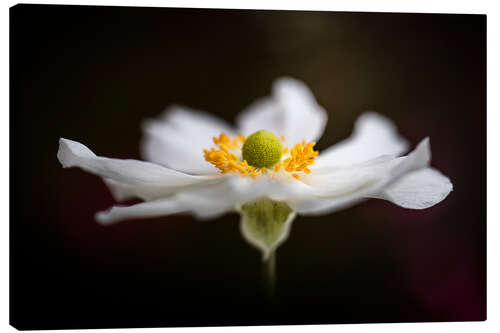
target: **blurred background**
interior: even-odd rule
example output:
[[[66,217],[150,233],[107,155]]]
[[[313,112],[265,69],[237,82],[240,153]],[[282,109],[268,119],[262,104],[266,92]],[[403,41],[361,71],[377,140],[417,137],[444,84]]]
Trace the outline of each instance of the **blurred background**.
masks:
[[[20,329],[30,329],[279,324],[305,324],[485,320],[486,309],[486,15],[447,15],[100,7],[82,6],[17,5],[11,8],[11,120],[10,310],[11,324]],[[425,211],[407,210],[381,200],[371,200],[344,211],[320,217],[297,217],[288,240],[277,251],[277,287],[275,300],[268,302],[262,289],[260,253],[244,241],[239,231],[239,218],[235,213],[204,223],[186,215],[128,221],[105,228],[95,223],[93,215],[115,203],[101,179],[77,169],[62,169],[56,157],[59,137],[78,140],[101,156],[140,159],[141,119],[158,116],[167,105],[180,104],[207,111],[232,123],[238,112],[257,98],[269,94],[272,81],[284,74],[305,81],[329,115],[327,128],[317,147],[321,150],[350,135],[355,119],[366,110],[375,110],[391,118],[414,147],[424,136],[431,136],[432,165],[451,178],[455,189],[445,201]]]

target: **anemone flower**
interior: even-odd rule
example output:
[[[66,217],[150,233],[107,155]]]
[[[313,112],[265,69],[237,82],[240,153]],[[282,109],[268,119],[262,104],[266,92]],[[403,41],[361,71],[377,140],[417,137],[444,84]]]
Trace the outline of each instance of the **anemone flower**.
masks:
[[[282,78],[274,82],[272,96],[258,99],[236,118],[236,128],[206,113],[179,106],[171,106],[157,119],[146,120],[143,124],[144,137],[141,148],[145,161],[116,159],[97,156],[81,143],[61,138],[57,156],[63,167],[79,167],[102,178],[117,201],[135,197],[144,201],[130,206],[114,206],[107,210],[96,214],[96,220],[104,226],[127,219],[148,218],[179,213],[190,213],[201,219],[214,218],[228,212],[241,213],[240,227],[243,237],[261,251],[265,262],[274,257],[275,250],[287,237],[295,215],[322,214],[331,213],[370,198],[387,200],[403,208],[422,209],[430,207],[442,201],[452,190],[452,184],[446,176],[430,166],[430,141],[426,137],[407,156],[399,156],[408,150],[408,142],[398,134],[396,128],[388,118],[373,112],[364,113],[356,121],[352,136],[321,152],[314,149],[315,143],[322,135],[328,117],[304,83],[290,78]]]

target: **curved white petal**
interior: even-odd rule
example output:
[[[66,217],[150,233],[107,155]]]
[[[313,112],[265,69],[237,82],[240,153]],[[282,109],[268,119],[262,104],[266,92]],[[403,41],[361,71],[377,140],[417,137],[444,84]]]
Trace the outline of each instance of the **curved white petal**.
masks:
[[[277,135],[283,135],[290,146],[303,140],[310,141],[315,141],[320,138],[324,130],[327,119],[327,115],[323,108],[317,103],[313,95],[307,86],[303,83],[297,80],[289,78],[280,78],[273,85],[273,93],[272,97],[266,97],[258,100],[245,109],[237,118],[237,124],[241,133],[245,135],[249,135],[259,130],[267,130]]]
[[[302,178],[311,188],[310,197],[295,197],[290,200],[291,207],[300,213],[307,214],[317,214],[335,211],[357,203],[362,200],[378,195],[381,191],[395,182],[403,176],[413,171],[424,168],[430,163],[430,147],[428,137],[420,142],[416,149],[407,156],[396,158],[385,156],[351,167],[333,168],[327,172],[318,174],[312,173]]]
[[[203,186],[196,187],[187,187],[180,191],[153,201],[148,201],[130,206],[114,206],[107,210],[96,214],[96,220],[103,224],[108,224],[134,218],[138,218],[142,217],[146,218],[163,216],[182,212],[194,214],[197,217],[202,219],[215,218],[228,211],[236,211],[236,207],[233,202],[229,202],[223,198],[219,200],[214,200],[214,195],[220,195],[223,183],[209,183]]]
[[[151,184],[131,184],[123,183],[107,178],[102,178],[110,190],[115,200],[120,201],[132,198],[139,198],[147,201],[160,199],[168,196],[175,192],[184,191],[189,188],[195,188],[199,186],[204,186],[222,181],[222,177],[215,177],[211,180],[207,179],[199,182],[177,186],[170,186]]]
[[[405,208],[416,209],[423,209],[428,208],[444,200],[452,190],[453,186],[450,179],[434,168],[424,168],[407,174],[402,177],[392,184],[383,190],[380,194],[373,196],[374,198],[385,199]]]
[[[106,225],[126,219],[141,218],[146,218],[157,217],[181,212],[185,211],[184,207],[174,200],[170,199],[165,199],[161,200],[145,202],[129,206],[114,206],[105,211],[99,212],[95,215],[95,220],[101,224]]]
[[[132,195],[147,199],[153,198],[160,195],[166,195],[174,190],[188,186],[193,186],[205,182],[216,181],[218,177],[210,176],[195,176],[186,174],[163,167],[152,163],[135,160],[128,160],[100,157],[96,155],[84,145],[78,142],[62,138],[59,140],[59,148],[57,156],[60,162],[64,168],[73,167],[79,167],[89,172],[97,175],[103,177],[114,193],[118,197],[126,197]]]
[[[408,147],[407,141],[398,134],[396,127],[389,119],[377,113],[372,112],[368,112],[361,115],[356,121],[352,135],[348,138],[321,152],[315,163],[312,167],[314,169],[330,166],[346,166],[366,161],[382,155],[398,156],[406,151]]]
[[[116,201],[121,201],[136,197],[146,200],[149,200],[145,198],[144,199],[143,195],[139,195],[137,190],[136,190],[138,186],[119,182],[108,178],[103,178],[103,180],[108,187]]]
[[[161,134],[162,136],[151,134],[145,135],[141,142],[141,151],[144,159],[175,170],[192,174],[215,174],[219,172],[214,166],[204,160],[203,153],[203,148],[210,148],[212,145],[212,140],[207,138],[204,147],[200,150],[202,144],[191,144],[188,140],[182,141],[183,134],[165,127],[163,130],[172,136]]]
[[[213,144],[212,138],[222,133],[232,135],[235,133],[228,124],[223,121],[212,116],[207,113],[179,106],[171,106],[157,119],[148,119],[143,122],[142,127],[144,134],[141,144],[141,152],[146,160],[174,169],[194,174],[213,174],[217,173],[217,169],[213,166],[205,161],[203,157],[203,149],[210,148]]]

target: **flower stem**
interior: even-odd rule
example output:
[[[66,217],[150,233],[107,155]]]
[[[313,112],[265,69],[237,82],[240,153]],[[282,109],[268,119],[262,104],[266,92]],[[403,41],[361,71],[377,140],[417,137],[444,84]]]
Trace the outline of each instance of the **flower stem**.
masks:
[[[263,261],[264,281],[268,300],[272,300],[274,296],[276,280],[276,255],[274,250],[264,262]]]

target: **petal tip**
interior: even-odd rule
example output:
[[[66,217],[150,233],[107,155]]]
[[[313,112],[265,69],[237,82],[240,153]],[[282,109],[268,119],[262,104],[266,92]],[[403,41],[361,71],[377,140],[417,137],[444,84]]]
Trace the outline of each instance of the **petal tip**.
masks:
[[[60,138],[59,141],[59,146],[57,154],[57,157],[63,168],[66,168],[71,167],[75,165],[75,159],[70,147],[71,140],[66,139],[64,138]]]
[[[90,157],[95,157],[95,154],[89,150],[86,146],[78,142],[63,138],[59,138],[59,147],[57,157],[60,162],[65,169],[70,167],[77,166],[80,158],[83,157],[87,158]]]
[[[97,223],[104,226],[110,225],[113,221],[113,220],[110,215],[112,208],[109,209],[104,211],[97,212],[94,217]]]
[[[438,170],[433,168],[427,168],[415,171],[405,176],[385,190],[381,198],[388,200],[404,208],[420,210],[429,208],[441,202],[446,199],[453,189],[453,185],[450,179]]]
[[[413,156],[412,157],[415,161],[419,161],[418,166],[418,167],[422,168],[430,164],[431,158],[431,154],[430,139],[429,137],[426,137],[420,141],[415,149],[409,156]]]
[[[283,76],[274,80],[273,84],[273,88],[276,88],[286,86],[298,85],[302,85],[304,84],[300,81],[289,76]]]
[[[368,110],[361,114],[357,119],[354,126],[354,135],[362,136],[365,133],[369,133],[373,131],[383,135],[383,137],[391,138],[390,142],[392,142],[395,147],[394,151],[398,154],[408,151],[410,144],[398,131],[397,127],[391,119],[382,114],[372,110]]]
[[[367,125],[365,124],[374,122],[382,124],[391,130],[396,131],[397,128],[393,121],[384,115],[378,112],[372,110],[368,110],[364,112],[363,112],[358,118],[355,125],[356,128],[360,126]]]
[[[388,133],[395,134],[398,132],[397,127],[391,119],[384,115],[378,112],[371,110],[367,110],[360,115],[357,119],[355,123],[355,130],[359,130],[364,129],[364,127],[370,126],[382,128],[385,128]]]
[[[291,94],[308,98],[314,100],[312,93],[307,85],[302,81],[288,76],[284,76],[277,79],[273,82],[272,87],[273,92],[278,95]]]

